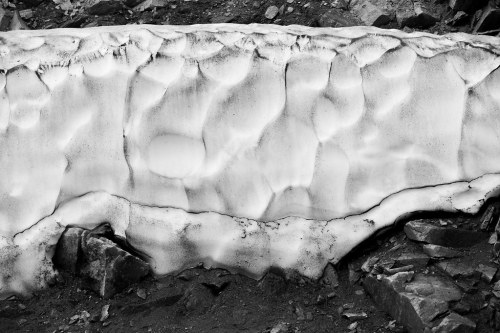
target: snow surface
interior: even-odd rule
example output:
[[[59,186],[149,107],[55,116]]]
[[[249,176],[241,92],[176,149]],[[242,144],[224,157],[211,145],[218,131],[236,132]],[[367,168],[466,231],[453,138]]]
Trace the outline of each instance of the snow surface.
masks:
[[[0,33],[0,268],[0,297],[42,288],[54,275],[51,259],[59,236],[67,225],[90,228],[106,221],[148,258],[156,274],[170,273],[198,263],[240,271],[258,278],[272,265],[293,270],[317,278],[328,261],[335,262],[377,230],[414,211],[433,210],[476,212],[487,198],[498,194],[500,185],[500,143],[500,39],[460,34],[442,36],[358,27],[338,29],[227,24],[188,26],[131,26]]]

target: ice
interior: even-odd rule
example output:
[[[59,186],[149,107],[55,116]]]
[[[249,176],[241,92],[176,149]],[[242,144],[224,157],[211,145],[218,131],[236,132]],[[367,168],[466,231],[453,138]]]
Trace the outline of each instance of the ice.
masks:
[[[156,274],[171,273],[202,262],[208,267],[224,267],[259,279],[271,265],[318,278],[327,262],[336,262],[375,231],[412,212],[438,210],[475,213],[486,199],[500,194],[500,55],[499,38],[458,34],[442,36],[358,27],[338,29],[225,24],[188,26],[131,26],[0,33],[0,268],[0,298],[16,293],[26,294],[43,287],[55,275],[51,260],[57,240],[66,226],[94,227],[106,221],[150,262]]]

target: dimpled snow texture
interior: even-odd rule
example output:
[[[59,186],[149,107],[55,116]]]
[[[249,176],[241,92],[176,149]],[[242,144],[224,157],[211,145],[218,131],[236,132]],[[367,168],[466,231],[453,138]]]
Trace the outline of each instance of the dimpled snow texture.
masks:
[[[316,278],[328,261],[336,262],[362,240],[406,213],[420,210],[477,211],[484,200],[498,193],[500,180],[500,116],[500,39],[456,34],[442,36],[365,28],[327,29],[257,25],[202,25],[198,26],[131,26],[0,33],[0,297],[43,287],[54,274],[51,259],[57,239],[67,225],[89,228],[106,221],[148,259],[157,274],[171,273],[202,261],[208,266],[226,267],[259,278],[270,265],[290,269]]]

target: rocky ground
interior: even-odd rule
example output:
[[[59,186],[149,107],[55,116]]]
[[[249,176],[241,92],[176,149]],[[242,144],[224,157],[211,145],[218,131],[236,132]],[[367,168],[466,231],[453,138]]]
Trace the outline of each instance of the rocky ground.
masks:
[[[127,245],[105,225],[91,231],[68,229],[60,241],[54,260],[61,273],[51,287],[27,299],[15,297],[0,302],[0,332],[236,332],[276,333],[293,332],[426,332],[484,333],[500,331],[500,276],[498,256],[500,248],[497,238],[500,233],[500,202],[488,202],[477,216],[442,214],[418,214],[390,229],[383,230],[359,246],[339,264],[326,266],[322,279],[315,281],[273,268],[259,281],[221,269],[192,268],[175,275],[158,278],[147,275],[148,265],[128,251]]]
[[[78,1],[66,0],[2,0],[3,10],[0,6],[0,31],[23,29],[49,29],[63,27],[79,28],[106,25],[141,24],[173,24],[232,23],[269,23],[281,25],[299,24],[309,26],[338,27],[358,25],[376,26],[384,28],[397,28],[409,31],[419,30],[439,34],[456,31],[483,34],[500,35],[500,0],[333,0],[329,1],[311,0],[82,0]]]

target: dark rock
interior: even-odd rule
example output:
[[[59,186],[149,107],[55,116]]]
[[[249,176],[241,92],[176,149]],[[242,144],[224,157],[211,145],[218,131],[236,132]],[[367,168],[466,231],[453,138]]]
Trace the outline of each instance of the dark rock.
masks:
[[[145,1],[143,0],[124,0],[123,3],[127,6],[131,8],[132,8],[142,3],[143,2]]]
[[[465,24],[469,16],[466,12],[462,11],[458,11],[452,18],[445,21],[446,24],[454,26]]]
[[[436,258],[456,258],[461,257],[465,254],[463,252],[455,249],[450,248],[432,244],[425,244],[423,247],[423,251],[428,255],[431,257]]]
[[[499,208],[497,204],[493,205],[489,205],[486,210],[482,216],[480,220],[480,229],[484,231],[490,231],[494,228],[495,224],[498,220],[499,214]]]
[[[484,8],[480,17],[473,30],[473,33],[492,31],[492,30],[496,31],[496,30],[500,29],[500,8],[490,3],[489,5]]]
[[[333,0],[335,1],[331,1],[331,6],[334,8],[339,9],[348,10],[348,3],[344,0]]]
[[[481,264],[480,263],[476,269],[477,273],[478,271],[481,275],[481,278],[488,283],[490,283],[492,282],[495,275],[498,270],[498,268],[485,265]]]
[[[462,297],[462,293],[459,288],[456,287],[454,283],[446,279],[437,276],[429,275],[417,274],[412,281],[406,284],[404,289],[405,291],[419,296],[431,298],[447,302],[454,301],[459,301]]]
[[[320,283],[327,286],[335,288],[339,286],[339,282],[338,275],[334,266],[330,263],[326,266],[320,281]]]
[[[352,12],[365,24],[363,25],[380,27],[381,26],[387,24],[391,21],[391,14],[379,5],[375,5],[371,2],[367,0],[351,0],[350,4]]]
[[[24,0],[22,1],[26,8],[30,8],[35,7],[41,4],[44,0]]]
[[[450,261],[445,261],[437,263],[436,266],[444,272],[451,276],[452,278],[463,277],[469,277],[473,275],[475,270],[476,269],[468,264],[453,260],[448,260]]]
[[[421,268],[426,266],[431,258],[429,256],[423,253],[413,252],[409,252],[411,253],[404,253],[395,259],[395,265],[400,267],[402,266],[406,266],[411,265],[417,268]]]
[[[287,288],[287,282],[284,275],[278,274],[272,271],[270,271],[259,281],[258,286],[262,291],[268,294],[279,295],[285,292]]]
[[[369,257],[363,264],[361,267],[361,270],[366,273],[367,273],[371,272],[376,263],[380,260],[378,257]]]
[[[333,28],[342,27],[357,26],[362,25],[360,20],[359,20],[353,15],[346,11],[338,9],[331,9],[324,13],[319,19],[319,26],[324,27],[335,27]]]
[[[434,13],[430,11],[426,8],[422,6],[420,2],[404,1],[404,5],[400,5],[396,11],[396,19],[400,28],[408,27],[411,28],[422,28],[424,29],[432,26],[439,21],[439,17],[436,17]]]
[[[97,292],[101,297],[108,298],[122,290],[131,284],[137,282],[148,274],[150,269],[147,263],[117,247],[115,243],[105,238],[91,237],[86,237],[85,231],[82,238],[82,250],[84,259],[84,263],[79,270],[85,281],[85,286]]]
[[[471,13],[482,7],[488,3],[488,0],[449,0],[449,6],[454,12],[461,11]]]
[[[108,0],[106,1],[100,1],[87,9],[88,13],[91,15],[106,15],[113,14],[123,9],[123,5],[122,2],[114,0]]]
[[[408,238],[415,241],[423,242],[442,246],[455,248],[468,247],[474,245],[487,238],[487,234],[480,232],[435,226],[435,225],[428,223],[423,220],[410,221],[405,225],[404,230]]]
[[[466,302],[462,300],[462,301],[459,302],[453,305],[451,309],[459,314],[466,314],[470,312],[471,310],[471,305]]]
[[[439,325],[432,330],[433,333],[473,333],[476,328],[476,324],[469,319],[452,312],[448,316],[443,319]]]
[[[186,311],[192,313],[200,314],[204,314],[212,305],[215,299],[212,293],[205,287],[199,284],[193,284],[187,289],[182,297],[179,301]]]
[[[364,287],[374,300],[383,310],[387,312],[396,320],[401,323],[412,333],[421,333],[432,326],[431,322],[437,317],[448,310],[447,302],[433,298],[418,296],[412,293],[404,291],[404,285],[410,275],[407,273],[399,273],[389,277],[383,276],[379,280],[371,275],[367,276],[364,281]]]
[[[77,266],[78,258],[81,257],[81,239],[84,229],[78,228],[67,228],[63,233],[60,238],[57,245],[55,254],[53,260],[55,267],[74,274],[77,273]]]

